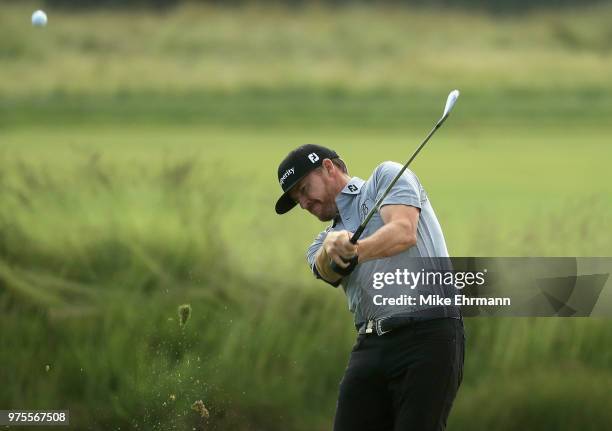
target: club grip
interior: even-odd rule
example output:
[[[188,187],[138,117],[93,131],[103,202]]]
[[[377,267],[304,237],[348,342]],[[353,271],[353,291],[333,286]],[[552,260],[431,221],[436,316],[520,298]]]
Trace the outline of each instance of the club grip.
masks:
[[[361,225],[360,225],[353,235],[351,237],[349,241],[353,244],[356,244],[359,239],[365,228],[365,226]]]

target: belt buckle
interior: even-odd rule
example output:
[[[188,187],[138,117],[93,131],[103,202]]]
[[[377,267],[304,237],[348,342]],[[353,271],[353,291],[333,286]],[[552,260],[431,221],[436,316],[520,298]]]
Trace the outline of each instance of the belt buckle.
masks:
[[[386,331],[382,329],[382,322],[388,318],[383,318],[376,321],[376,332],[378,336],[381,336],[391,331],[391,329],[387,330]]]

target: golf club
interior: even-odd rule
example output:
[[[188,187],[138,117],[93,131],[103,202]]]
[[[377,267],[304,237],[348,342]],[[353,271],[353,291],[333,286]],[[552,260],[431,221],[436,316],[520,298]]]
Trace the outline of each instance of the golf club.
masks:
[[[391,182],[355,232],[350,239],[351,243],[356,244],[368,223],[374,214],[378,211],[380,206],[388,193],[428,141],[446,120],[454,106],[459,95],[459,90],[455,89],[449,93],[443,113],[442,117],[437,122],[434,127],[423,141]],[[353,263],[346,268],[342,268],[333,261],[331,263],[331,268],[336,272],[343,275],[347,275],[353,268],[356,262]],[[344,260],[350,262],[354,259]]]

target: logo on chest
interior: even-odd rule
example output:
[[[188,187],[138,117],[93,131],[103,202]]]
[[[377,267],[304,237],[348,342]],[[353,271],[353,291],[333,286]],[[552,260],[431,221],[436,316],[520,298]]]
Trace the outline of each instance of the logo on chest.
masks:
[[[368,199],[365,200],[365,201],[361,203],[359,210],[360,216],[361,221],[365,220],[370,210],[373,206],[373,203]]]

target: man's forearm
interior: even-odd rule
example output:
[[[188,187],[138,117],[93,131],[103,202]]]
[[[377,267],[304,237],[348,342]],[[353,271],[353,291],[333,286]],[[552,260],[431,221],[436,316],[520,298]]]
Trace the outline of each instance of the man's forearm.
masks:
[[[315,257],[315,265],[318,272],[321,277],[330,282],[334,283],[343,277],[331,269],[331,260],[325,250],[325,246],[321,246]]]
[[[410,222],[406,220],[398,220],[387,223],[383,226],[372,235],[362,240],[358,241],[358,246],[359,262],[392,256],[397,254],[415,245],[416,243],[416,237],[412,234],[413,230]]]

